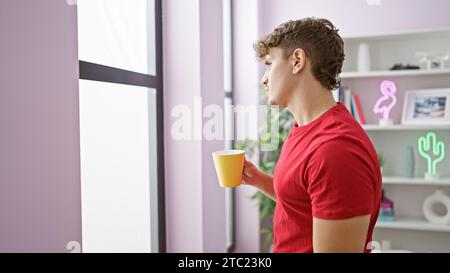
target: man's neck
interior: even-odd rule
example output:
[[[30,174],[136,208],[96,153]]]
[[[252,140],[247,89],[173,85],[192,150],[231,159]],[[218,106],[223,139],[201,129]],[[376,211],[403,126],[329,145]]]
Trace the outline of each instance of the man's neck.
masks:
[[[326,89],[320,85],[314,83],[307,86],[303,87],[296,91],[291,101],[287,107],[292,114],[299,127],[306,125],[316,119],[321,115],[331,108],[337,104],[333,97],[331,91]]]

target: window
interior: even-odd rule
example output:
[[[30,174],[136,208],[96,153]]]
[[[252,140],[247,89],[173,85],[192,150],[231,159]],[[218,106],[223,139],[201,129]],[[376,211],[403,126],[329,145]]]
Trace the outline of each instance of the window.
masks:
[[[155,18],[154,1],[140,0],[127,1],[121,0],[95,0],[91,1],[81,0],[78,6],[78,12],[79,16],[78,25],[78,35],[81,42],[79,44],[79,58],[82,60],[151,75],[156,75],[155,50]]]
[[[163,163],[162,108],[162,59],[161,0],[78,0],[78,27],[80,70],[80,88],[79,93],[80,115],[80,142],[82,197],[82,247],[84,252],[165,252]]]

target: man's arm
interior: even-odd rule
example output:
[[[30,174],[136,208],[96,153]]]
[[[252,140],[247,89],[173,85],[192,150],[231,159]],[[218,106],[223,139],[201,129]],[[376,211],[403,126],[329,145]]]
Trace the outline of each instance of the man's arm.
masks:
[[[307,190],[311,199],[311,204],[313,220],[313,251],[318,252],[361,252],[365,250],[365,245],[370,224],[370,219],[375,207],[374,200],[378,199],[378,190],[381,185],[377,179],[378,174],[376,170],[377,166],[375,158],[366,157],[364,151],[359,143],[346,138],[336,138],[321,145],[310,158],[304,176],[308,183]]]
[[[365,246],[370,220],[370,213],[369,215],[359,216],[347,219],[337,220],[327,220],[325,219],[313,218],[313,248],[314,252],[364,252],[366,245]]]
[[[243,180],[243,184],[249,185],[253,186],[257,188],[267,196],[276,202],[276,197],[274,192],[273,183],[273,177],[269,174],[263,172],[259,170],[249,161],[245,160],[244,165]]]

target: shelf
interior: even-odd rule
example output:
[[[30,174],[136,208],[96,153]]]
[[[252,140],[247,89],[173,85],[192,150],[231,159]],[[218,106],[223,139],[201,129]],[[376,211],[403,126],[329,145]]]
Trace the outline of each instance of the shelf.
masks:
[[[392,131],[399,130],[450,130],[450,125],[402,125],[400,124],[396,125],[384,126],[380,126],[376,124],[366,124],[361,126],[367,131],[387,131],[394,130]]]
[[[408,230],[431,231],[446,232],[450,232],[450,225],[443,225],[433,224],[428,222],[424,219],[417,219],[399,218],[398,220],[389,222],[390,221],[378,221],[374,227],[384,229],[395,229]]]
[[[373,251],[372,249],[372,253],[413,253],[413,251],[399,249],[383,250],[378,250],[374,249]]]
[[[450,186],[450,178],[442,178],[438,180],[426,180],[422,177],[410,178],[405,177],[383,176],[382,181],[383,184],[389,184],[410,185],[417,185],[444,186]]]
[[[430,70],[418,69],[416,70],[392,70],[380,71],[358,72],[342,72],[340,76],[343,79],[359,78],[378,77],[382,77],[405,76],[420,76],[433,75],[450,74],[450,69],[432,69]]]
[[[445,37],[450,35],[450,28],[437,28],[435,29],[418,29],[399,32],[394,32],[374,33],[369,35],[363,34],[365,33],[351,35],[347,36],[343,36],[344,41],[350,42],[354,41],[358,42],[363,41],[377,41],[382,40],[405,39],[409,39],[426,38],[430,38],[438,36],[441,37]]]

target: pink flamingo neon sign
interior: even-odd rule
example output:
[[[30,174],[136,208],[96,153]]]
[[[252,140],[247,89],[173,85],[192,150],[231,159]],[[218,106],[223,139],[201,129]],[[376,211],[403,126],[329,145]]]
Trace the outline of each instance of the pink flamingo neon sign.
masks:
[[[395,83],[391,81],[386,80],[381,83],[380,87],[380,91],[382,95],[378,100],[375,105],[373,111],[376,114],[382,114],[382,120],[380,120],[380,124],[383,120],[385,122],[390,121],[389,116],[391,109],[393,108],[397,101],[395,94],[397,90]],[[390,102],[390,103],[386,105],[387,104],[382,104],[386,102]]]

